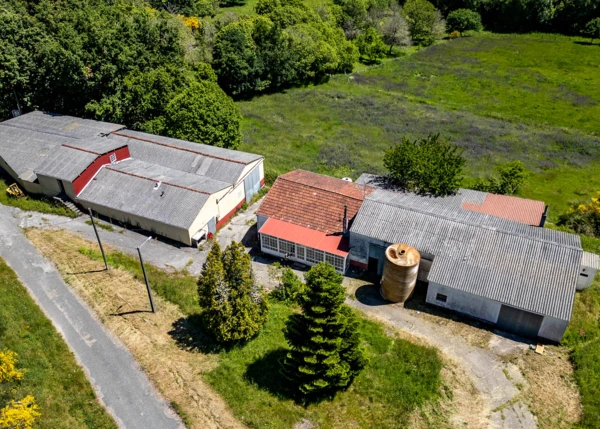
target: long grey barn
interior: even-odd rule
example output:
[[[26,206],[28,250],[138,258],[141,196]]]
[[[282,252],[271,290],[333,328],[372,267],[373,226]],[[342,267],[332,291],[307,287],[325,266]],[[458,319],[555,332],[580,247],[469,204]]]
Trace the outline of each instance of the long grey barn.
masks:
[[[41,112],[32,112],[0,123],[0,167],[9,173],[26,192],[53,196],[62,195],[101,214],[189,245],[224,225],[246,201],[250,200],[264,183],[263,156],[127,130],[121,125]]]
[[[456,196],[445,198],[433,198],[381,189],[377,189],[365,198],[350,230],[350,263],[368,268],[381,274],[384,258],[384,248],[393,243],[406,243],[418,249],[423,259],[418,279],[428,282],[427,302],[463,313],[498,325],[501,329],[532,337],[539,337],[554,341],[561,340],[571,316],[575,291],[582,275],[593,277],[598,266],[598,255],[583,252],[578,236],[465,209],[465,205],[484,198],[477,191],[461,190]]]

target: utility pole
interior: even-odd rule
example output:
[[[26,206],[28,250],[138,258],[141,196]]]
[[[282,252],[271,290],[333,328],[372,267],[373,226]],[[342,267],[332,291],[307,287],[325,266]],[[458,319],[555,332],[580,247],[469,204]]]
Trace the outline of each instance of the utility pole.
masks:
[[[143,259],[141,251],[142,246],[148,242],[148,241],[153,238],[150,236],[138,247],[137,248],[144,277],[146,285],[148,295],[152,311],[154,313],[156,312],[150,287],[147,275],[145,268]]]
[[[108,266],[107,261],[99,235],[95,223],[91,208],[88,208],[89,213],[94,231],[100,248],[105,265],[106,270],[108,270]]]

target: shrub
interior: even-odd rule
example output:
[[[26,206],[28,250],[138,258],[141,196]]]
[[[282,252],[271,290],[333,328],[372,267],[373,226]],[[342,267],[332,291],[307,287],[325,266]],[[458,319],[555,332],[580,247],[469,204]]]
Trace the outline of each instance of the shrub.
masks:
[[[426,0],[408,0],[403,7],[403,12],[408,22],[412,39],[417,43],[426,46],[430,45],[445,35],[445,22],[440,13],[431,3]]]
[[[394,185],[403,190],[439,196],[444,196],[456,193],[462,181],[461,173],[466,160],[462,156],[463,150],[445,140],[440,139],[439,133],[423,139],[412,141],[403,136],[401,143],[395,145],[385,152],[383,162],[388,171],[388,177]]]
[[[595,18],[587,23],[583,31],[582,32],[585,36],[590,37],[591,41],[592,44],[595,38],[596,39],[600,39],[600,18]]]
[[[385,56],[386,48],[383,41],[375,29],[370,27],[356,38],[355,43],[360,53],[361,57],[370,61],[378,61]]]
[[[358,333],[358,321],[350,308],[344,305],[346,292],[342,284],[342,278],[330,264],[320,263],[311,268],[305,277],[307,289],[300,301],[302,313],[291,316],[288,320],[284,334],[287,341],[291,348],[284,361],[283,372],[294,384],[306,402],[316,401],[334,395],[336,391],[349,387],[355,377],[366,366],[366,359],[364,351],[360,345],[360,337]]]
[[[520,161],[513,161],[497,168],[500,178],[499,180],[495,178],[489,178],[485,180],[478,180],[473,187],[473,189],[485,192],[504,195],[513,195],[517,193],[527,177],[524,164]]]
[[[233,343],[247,340],[255,336],[266,322],[268,315],[268,304],[262,287],[256,283],[252,270],[250,257],[241,243],[232,242],[222,253],[219,244],[215,242],[204,264],[198,283],[199,304],[204,310],[203,317],[208,331],[221,343]]]
[[[449,34],[449,38],[452,39],[454,39],[460,37],[461,35],[461,33],[457,31],[453,31]]]
[[[295,274],[291,268],[287,267],[281,268],[280,264],[276,263],[278,265],[274,268],[277,270],[275,277],[277,279],[278,283],[277,287],[271,292],[271,296],[278,300],[287,304],[299,303],[301,298],[305,291],[305,286],[299,277]]]
[[[578,233],[584,234],[597,237],[600,237],[600,192],[598,192],[598,197],[592,198],[590,204],[584,204],[572,205],[567,212],[563,213],[559,217],[558,225],[565,226],[572,229]]]
[[[469,9],[457,9],[449,14],[446,19],[447,25],[449,31],[458,31],[461,35],[466,31],[481,31],[483,28],[480,15],[476,12]]]

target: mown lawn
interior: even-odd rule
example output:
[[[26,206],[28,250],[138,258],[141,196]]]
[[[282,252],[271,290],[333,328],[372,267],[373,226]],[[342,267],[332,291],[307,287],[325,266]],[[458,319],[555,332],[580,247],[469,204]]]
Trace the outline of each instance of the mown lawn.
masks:
[[[220,351],[218,367],[203,376],[225,400],[239,419],[253,428],[290,428],[303,419],[308,419],[319,427],[330,428],[370,427],[387,428],[403,427],[408,417],[422,406],[434,404],[441,394],[441,360],[436,350],[386,335],[380,325],[361,318],[361,332],[371,361],[348,391],[338,394],[334,400],[305,408],[289,398],[289,387],[278,371],[279,363],[287,347],[282,331],[286,320],[293,310],[277,302],[272,302],[269,321],[258,336],[243,346]],[[151,286],[158,295],[179,306],[183,313],[192,316],[199,313],[196,291],[196,278],[184,272],[169,273],[146,264]],[[127,270],[139,279],[143,279],[138,260],[120,252],[107,252],[109,265]],[[101,260],[101,254],[95,250],[80,248],[79,252],[97,260]]]
[[[62,338],[29,295],[12,270],[4,261],[0,258],[0,350],[7,349],[15,351],[18,355],[18,367],[26,370],[23,379],[19,382],[0,384],[0,406],[10,399],[20,399],[29,394],[33,395],[40,409],[41,417],[34,425],[35,429],[116,428],[116,424],[98,401],[89,382]]]
[[[300,168],[333,175],[356,177],[364,172],[383,173],[382,152],[403,137],[417,138],[432,133],[440,133],[464,148],[468,161],[466,186],[476,177],[487,175],[499,163],[520,158],[532,174],[521,194],[526,197],[541,199],[551,206],[549,218],[553,219],[572,202],[590,198],[600,187],[600,125],[597,120],[600,114],[600,48],[580,43],[583,39],[551,35],[495,35],[487,34],[447,41],[434,46],[380,65],[368,68],[358,74],[333,76],[327,84],[291,89],[284,93],[261,96],[238,104],[244,116],[243,127],[244,138],[240,149],[265,154],[267,170],[278,173]]]

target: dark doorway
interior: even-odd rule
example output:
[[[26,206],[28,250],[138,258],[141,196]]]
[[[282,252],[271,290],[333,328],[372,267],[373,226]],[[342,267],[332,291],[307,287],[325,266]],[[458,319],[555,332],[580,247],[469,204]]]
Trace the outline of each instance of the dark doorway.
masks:
[[[377,258],[369,257],[368,262],[368,272],[371,273],[377,274],[378,267],[379,261]]]
[[[496,326],[500,329],[520,335],[533,338],[537,337],[543,320],[543,316],[508,306],[502,305]]]
[[[58,180],[59,185],[60,189],[61,195],[66,195],[66,193],[64,185],[62,181],[60,180]]]

